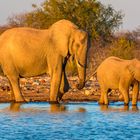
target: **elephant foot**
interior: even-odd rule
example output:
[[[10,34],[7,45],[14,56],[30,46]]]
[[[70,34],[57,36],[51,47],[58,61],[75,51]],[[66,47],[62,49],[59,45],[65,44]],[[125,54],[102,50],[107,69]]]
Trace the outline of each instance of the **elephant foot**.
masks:
[[[137,106],[137,102],[136,104],[132,104],[132,106]]]
[[[108,106],[110,104],[108,103],[104,103],[104,105]]]
[[[124,103],[124,106],[128,106],[130,104],[128,103]]]
[[[23,100],[14,100],[14,103],[25,103],[27,101]]]
[[[20,99],[16,99],[15,102],[16,103],[25,103],[31,101],[29,99],[25,98],[18,98]]]
[[[100,100],[98,102],[99,105],[104,105],[104,101]]]
[[[102,102],[98,102],[99,105],[104,105],[104,103]]]
[[[58,98],[58,102],[60,102],[61,101],[64,94],[65,93],[59,93]]]
[[[49,101],[50,104],[59,104],[59,102],[57,101]]]

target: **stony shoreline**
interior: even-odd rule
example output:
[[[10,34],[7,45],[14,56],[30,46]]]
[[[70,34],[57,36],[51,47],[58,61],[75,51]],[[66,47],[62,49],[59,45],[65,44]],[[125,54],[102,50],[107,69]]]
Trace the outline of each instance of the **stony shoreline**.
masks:
[[[31,101],[32,102],[48,102],[49,100],[49,95],[50,81],[50,77],[45,75],[43,76],[28,78],[22,78],[20,81],[21,90],[24,97]],[[63,102],[67,102],[71,101],[75,102],[92,101],[98,101],[100,97],[100,90],[99,85],[96,79],[94,78],[90,79],[86,84],[85,88],[81,90],[77,90],[75,87],[78,81],[78,79],[75,75],[75,77],[68,77],[68,79],[71,89],[66,93],[65,94],[62,99]],[[9,84],[8,79],[4,77],[0,77],[0,102],[11,102],[12,100],[10,94],[11,96],[11,92]],[[108,96],[110,101],[123,101],[123,99],[121,95],[118,91],[113,91]],[[130,92],[130,98],[131,96],[131,90]],[[140,101],[140,97],[139,95],[139,99]]]

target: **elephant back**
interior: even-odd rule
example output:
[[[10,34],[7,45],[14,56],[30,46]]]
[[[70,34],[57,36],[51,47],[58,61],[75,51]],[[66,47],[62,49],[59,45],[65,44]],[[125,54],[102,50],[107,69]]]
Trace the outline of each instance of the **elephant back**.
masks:
[[[76,29],[78,29],[78,25],[77,27],[75,24],[68,20],[63,19],[61,20],[60,20],[53,24],[49,29],[53,30],[56,29],[54,30],[58,29],[62,31],[64,31],[65,29],[65,31],[69,29],[69,28],[73,29],[71,28]]]

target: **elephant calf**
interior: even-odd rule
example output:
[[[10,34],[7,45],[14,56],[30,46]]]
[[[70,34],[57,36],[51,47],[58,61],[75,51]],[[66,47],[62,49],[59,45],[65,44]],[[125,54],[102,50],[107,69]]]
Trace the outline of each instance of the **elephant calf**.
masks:
[[[101,63],[97,70],[97,78],[99,82],[101,90],[101,96],[99,102],[99,104],[108,104],[108,98],[107,96],[108,92],[112,90],[113,89],[119,89],[119,91],[123,94],[124,98],[124,104],[127,105],[129,104],[129,87],[131,86],[133,87],[132,92],[132,105],[136,105],[137,103],[139,91],[140,72],[140,61],[136,60],[138,59],[126,60],[115,57],[109,57]]]

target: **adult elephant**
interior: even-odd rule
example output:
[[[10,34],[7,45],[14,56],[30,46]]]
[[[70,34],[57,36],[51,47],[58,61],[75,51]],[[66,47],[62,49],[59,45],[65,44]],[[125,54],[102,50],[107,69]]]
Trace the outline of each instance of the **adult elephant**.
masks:
[[[65,73],[65,67],[68,59],[71,54],[75,58],[77,66],[78,71],[79,79],[78,89],[83,89],[85,82],[86,63],[88,44],[88,40],[87,33],[81,30],[75,25],[71,22],[67,20],[60,20],[52,25],[49,29],[41,30],[30,28],[16,28],[10,29],[4,32],[0,37],[0,73],[6,75],[9,80],[10,84],[12,88],[14,97],[16,102],[24,102],[25,100],[21,93],[20,89],[19,82],[20,77],[29,77],[41,75],[47,73],[49,73],[51,77],[50,98],[50,102],[57,103],[58,101],[67,90],[68,92],[69,85]]]

